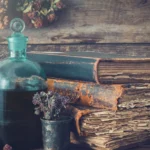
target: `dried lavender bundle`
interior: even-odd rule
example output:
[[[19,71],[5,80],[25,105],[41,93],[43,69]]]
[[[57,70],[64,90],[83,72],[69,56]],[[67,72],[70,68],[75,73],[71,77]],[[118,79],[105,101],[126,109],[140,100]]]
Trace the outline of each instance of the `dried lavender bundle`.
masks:
[[[66,110],[66,106],[70,101],[70,99],[68,97],[62,96],[57,93],[50,91],[47,93],[43,92],[37,93],[34,95],[32,103],[36,106],[35,109],[35,113],[36,115],[40,115],[42,113],[44,119],[57,120],[60,116],[61,112],[62,113],[65,108]]]

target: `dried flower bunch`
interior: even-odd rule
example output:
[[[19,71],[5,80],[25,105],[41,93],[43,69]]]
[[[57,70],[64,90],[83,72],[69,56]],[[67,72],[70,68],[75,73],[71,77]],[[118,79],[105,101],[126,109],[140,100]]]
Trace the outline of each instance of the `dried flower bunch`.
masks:
[[[51,120],[55,120],[59,119],[59,118],[61,114],[65,109],[67,105],[70,101],[70,99],[68,97],[62,96],[55,92],[49,91],[48,93],[44,92],[36,93],[33,98],[33,103],[36,107],[35,108],[35,114],[37,115],[41,115],[42,112],[42,114],[44,119]]]
[[[48,26],[51,23],[56,20],[57,16],[57,12],[65,7],[61,0],[19,0],[18,4],[17,5],[17,10],[23,13],[23,20],[26,22],[27,26],[31,27],[40,28],[44,26]]]
[[[8,26],[8,21],[9,23],[8,16],[8,0],[0,0],[0,29],[3,29]]]

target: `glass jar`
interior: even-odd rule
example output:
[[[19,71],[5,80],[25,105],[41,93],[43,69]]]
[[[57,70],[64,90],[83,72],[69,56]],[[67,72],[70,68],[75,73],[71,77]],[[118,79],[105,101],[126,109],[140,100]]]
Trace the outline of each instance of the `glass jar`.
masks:
[[[13,32],[11,36],[8,39],[9,57],[6,59],[0,62],[0,141],[1,145],[8,144],[12,146],[14,150],[21,150],[31,148],[38,148],[42,145],[42,141],[41,126],[39,117],[34,114],[34,107],[32,103],[32,98],[35,93],[41,91],[47,91],[46,76],[42,68],[36,63],[31,61],[26,58],[26,50],[28,38],[21,33],[26,28],[24,23],[21,19],[17,18],[11,21],[10,27]]]

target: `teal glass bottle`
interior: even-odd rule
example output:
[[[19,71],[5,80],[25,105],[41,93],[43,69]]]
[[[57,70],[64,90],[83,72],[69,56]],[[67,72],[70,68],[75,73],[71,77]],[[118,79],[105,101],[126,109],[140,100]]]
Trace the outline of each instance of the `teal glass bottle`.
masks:
[[[31,148],[38,148],[41,146],[42,138],[40,121],[39,117],[34,114],[34,107],[32,103],[32,98],[35,93],[38,92],[47,90],[46,76],[42,68],[36,63],[31,61],[26,58],[26,50],[28,38],[21,33],[26,28],[24,23],[20,18],[16,18],[11,21],[10,27],[13,32],[11,36],[8,39],[9,57],[6,59],[0,62],[0,142],[2,146],[8,144],[12,146],[14,150],[23,150],[23,149],[27,150]]]

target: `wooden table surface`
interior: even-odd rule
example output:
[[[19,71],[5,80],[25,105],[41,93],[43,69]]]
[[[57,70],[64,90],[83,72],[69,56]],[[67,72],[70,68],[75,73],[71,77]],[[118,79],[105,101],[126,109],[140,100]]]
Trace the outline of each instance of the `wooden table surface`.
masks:
[[[150,145],[142,145],[144,146],[140,146],[135,148],[125,149],[128,150],[150,150]],[[89,149],[77,148],[76,146],[76,148],[72,148],[69,150],[91,150]],[[42,149],[35,149],[38,150],[44,150]],[[99,148],[99,150],[100,150],[100,149]],[[120,150],[121,150],[121,149],[120,148]]]
[[[126,150],[150,150],[150,147],[145,148],[147,147],[143,148],[145,147],[141,148],[143,147],[139,148],[136,148],[132,149],[134,148],[128,149]],[[74,148],[76,149],[70,149],[73,150],[89,150],[89,149],[77,148],[79,149]],[[40,150],[45,150],[43,149],[37,149]],[[100,149],[99,148],[99,150],[100,150]],[[120,148],[120,150],[121,150],[121,149]]]

